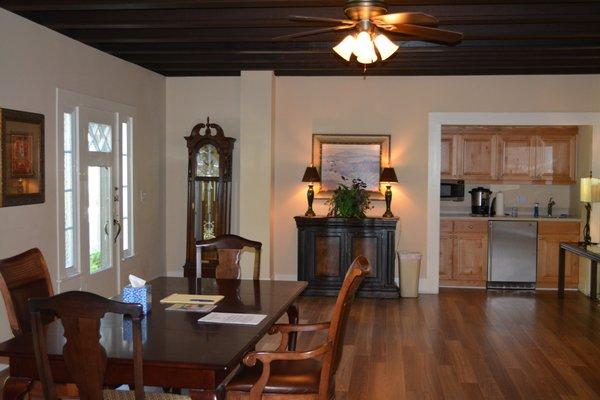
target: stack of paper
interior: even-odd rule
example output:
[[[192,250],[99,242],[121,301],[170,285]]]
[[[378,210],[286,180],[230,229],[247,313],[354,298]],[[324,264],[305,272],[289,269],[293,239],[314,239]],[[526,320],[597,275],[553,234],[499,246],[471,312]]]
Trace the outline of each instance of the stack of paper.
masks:
[[[199,322],[214,323],[229,324],[256,325],[260,323],[267,315],[255,314],[224,313],[218,312],[214,312],[197,320]]]
[[[189,304],[210,305],[215,304],[225,297],[221,295],[203,295],[177,294],[173,294],[159,301],[162,304]]]
[[[193,304],[174,304],[169,307],[165,309],[168,311],[182,311],[187,312],[208,313],[212,311],[212,310],[216,308],[216,305],[211,305],[205,304],[207,305]]]

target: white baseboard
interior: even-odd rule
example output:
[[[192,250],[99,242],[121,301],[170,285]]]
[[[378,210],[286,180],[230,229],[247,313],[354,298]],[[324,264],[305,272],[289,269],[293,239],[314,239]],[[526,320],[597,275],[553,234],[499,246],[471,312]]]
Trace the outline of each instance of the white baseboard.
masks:
[[[288,281],[297,281],[298,279],[296,274],[275,274],[275,280]]]

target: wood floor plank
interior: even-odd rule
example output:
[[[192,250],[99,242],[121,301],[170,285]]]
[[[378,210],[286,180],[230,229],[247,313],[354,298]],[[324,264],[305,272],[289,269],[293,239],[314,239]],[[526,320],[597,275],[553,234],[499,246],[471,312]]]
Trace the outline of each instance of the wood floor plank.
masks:
[[[568,292],[563,300],[557,299],[555,292],[510,292],[458,289],[443,289],[439,295],[422,295],[416,299],[385,300],[356,299],[349,317],[342,360],[336,378],[336,400],[405,399],[600,399],[600,306],[579,293]],[[302,297],[299,301],[300,319],[302,323],[328,321],[335,298]],[[298,350],[316,348],[324,339],[323,332],[301,334],[298,339]],[[257,345],[258,349],[271,349],[277,346],[279,337],[266,337]]]

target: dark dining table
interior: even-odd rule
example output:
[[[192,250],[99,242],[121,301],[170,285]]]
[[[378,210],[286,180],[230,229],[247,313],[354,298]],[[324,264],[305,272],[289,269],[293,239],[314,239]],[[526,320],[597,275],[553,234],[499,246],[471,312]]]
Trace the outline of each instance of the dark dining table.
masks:
[[[188,389],[191,399],[220,399],[225,397],[223,386],[228,376],[237,369],[246,353],[253,350],[256,344],[276,321],[287,312],[292,322],[297,323],[297,311],[293,303],[307,286],[307,282],[285,281],[226,280],[165,277],[160,277],[149,282],[152,288],[152,309],[142,321],[143,361],[144,385],[182,389]],[[132,326],[129,318],[108,313],[102,320],[100,329],[102,346],[106,349],[108,360],[105,382],[107,386],[116,386],[133,383],[132,338]],[[197,320],[204,315],[195,312],[167,311],[168,305],[161,304],[160,300],[173,293],[220,294],[224,296],[213,311],[221,312],[263,314],[267,316],[257,325],[240,325],[201,323]],[[8,395],[21,378],[38,379],[31,334],[23,334],[0,344],[0,356],[9,357],[10,376],[3,392]],[[58,383],[69,383],[73,382],[62,357],[62,348],[65,342],[61,321],[54,321],[48,325],[47,336],[48,350],[54,381]]]

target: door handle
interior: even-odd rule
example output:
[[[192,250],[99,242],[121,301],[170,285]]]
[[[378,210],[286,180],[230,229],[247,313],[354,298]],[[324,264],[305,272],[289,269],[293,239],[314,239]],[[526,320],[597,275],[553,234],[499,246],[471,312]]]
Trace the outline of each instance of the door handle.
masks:
[[[114,238],[114,242],[115,244],[122,231],[122,227],[120,221],[117,219],[113,219],[113,225],[116,225],[117,227],[117,232]],[[108,231],[109,222],[107,221],[104,227],[104,231],[107,236],[109,235],[109,229]]]
[[[120,222],[118,219],[114,219],[113,222],[113,224],[117,226],[117,232],[114,238],[114,243],[116,243],[118,238],[120,235],[122,231],[122,227]]]

